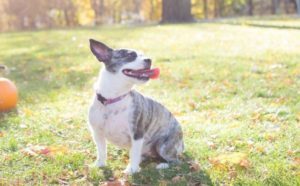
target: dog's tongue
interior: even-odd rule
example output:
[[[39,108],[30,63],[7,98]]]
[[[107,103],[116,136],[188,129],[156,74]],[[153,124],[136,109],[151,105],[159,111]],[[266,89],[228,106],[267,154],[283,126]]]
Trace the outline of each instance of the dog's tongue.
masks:
[[[157,79],[159,77],[160,73],[160,69],[158,68],[153,68],[155,69],[151,69],[152,73],[150,77],[152,79]]]

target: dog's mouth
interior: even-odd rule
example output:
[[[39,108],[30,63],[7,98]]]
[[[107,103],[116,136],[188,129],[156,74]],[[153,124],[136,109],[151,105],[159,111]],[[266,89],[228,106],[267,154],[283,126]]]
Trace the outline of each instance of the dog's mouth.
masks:
[[[149,68],[145,68],[147,69],[132,70],[134,69],[125,69],[121,72],[127,76],[135,78],[141,80],[145,80],[154,79],[158,78],[160,72],[159,68],[155,68],[151,69]]]

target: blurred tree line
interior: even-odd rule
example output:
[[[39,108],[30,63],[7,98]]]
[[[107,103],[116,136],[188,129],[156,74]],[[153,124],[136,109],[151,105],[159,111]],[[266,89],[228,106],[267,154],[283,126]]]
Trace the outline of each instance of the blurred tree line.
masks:
[[[94,25],[120,23],[136,23],[157,21],[168,22],[179,22],[192,21],[196,19],[211,19],[225,17],[261,15],[278,14],[300,14],[300,0],[25,0],[0,0],[0,31],[13,30],[35,29],[40,28],[69,27],[83,25]]]

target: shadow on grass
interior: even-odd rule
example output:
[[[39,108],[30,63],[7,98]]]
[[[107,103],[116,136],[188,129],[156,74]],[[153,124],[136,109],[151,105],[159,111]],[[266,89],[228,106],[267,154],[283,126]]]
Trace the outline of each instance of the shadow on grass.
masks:
[[[1,133],[1,129],[5,129],[9,127],[9,123],[7,122],[7,118],[14,117],[12,116],[16,116],[18,115],[18,111],[17,109],[13,109],[8,111],[2,112],[4,111],[0,112],[0,131]]]
[[[181,163],[176,165],[171,165],[170,168],[158,170],[154,167],[158,164],[152,162],[153,160],[146,161],[141,164],[143,168],[141,172],[133,175],[130,181],[133,185],[190,185],[213,185],[210,177],[208,173],[200,168],[195,170],[191,169],[191,163],[193,158],[187,153],[185,153],[183,159]]]
[[[300,26],[294,26],[278,25],[272,25],[262,24],[250,23],[246,22],[248,23],[238,22],[215,22],[219,24],[224,24],[238,26],[249,26],[253,27],[268,28],[283,29],[287,29],[300,30]]]
[[[52,101],[54,97],[60,93],[60,90],[71,89],[82,89],[91,77],[96,76],[98,69],[92,70],[93,71],[77,70],[76,66],[77,67],[81,63],[75,63],[72,59],[66,60],[64,59],[71,55],[75,59],[74,55],[64,52],[52,54],[47,54],[47,50],[46,47],[40,47],[32,51],[24,52],[12,56],[8,55],[3,57],[0,62],[3,61],[5,65],[10,69],[10,73],[5,76],[14,81],[18,88],[19,94],[21,100],[26,102],[35,103],[34,99],[35,100],[43,99],[43,101],[51,100]],[[39,56],[40,53],[44,54],[44,58]]]

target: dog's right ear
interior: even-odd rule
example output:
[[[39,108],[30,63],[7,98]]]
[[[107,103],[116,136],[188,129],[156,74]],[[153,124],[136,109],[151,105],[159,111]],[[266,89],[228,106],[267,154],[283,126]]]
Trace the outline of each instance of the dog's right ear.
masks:
[[[106,63],[110,61],[112,57],[112,55],[113,49],[110,48],[104,44],[100,42],[93,39],[88,40],[90,41],[90,48],[92,52],[97,58],[98,60],[103,62]]]

